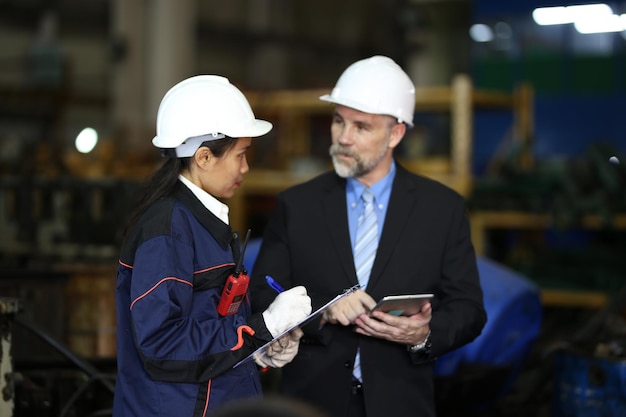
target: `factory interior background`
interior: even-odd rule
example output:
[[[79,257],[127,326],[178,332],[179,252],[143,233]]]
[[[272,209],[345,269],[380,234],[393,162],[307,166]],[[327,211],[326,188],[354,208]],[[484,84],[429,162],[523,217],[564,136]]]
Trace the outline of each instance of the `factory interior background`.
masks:
[[[626,405],[626,1],[607,2],[583,14],[598,21],[576,21],[573,7],[592,2],[465,0],[229,0],[0,0],[0,308],[2,327],[0,416],[104,416],[111,407],[115,370],[115,271],[122,232],[141,186],[163,160],[151,144],[160,97],[175,83],[194,74],[222,74],[246,93],[257,117],[273,121],[274,129],[267,137],[256,141],[249,154],[250,172],[230,204],[232,228],[251,231],[259,239],[277,192],[328,168],[330,106],[318,100],[351,62],[373,55],[388,55],[405,68],[417,87],[415,127],[409,131],[396,155],[402,165],[447,184],[466,197],[489,318],[488,326],[478,340],[436,363],[437,398],[440,416],[513,417],[626,416]],[[271,393],[280,374],[268,374],[263,382]]]

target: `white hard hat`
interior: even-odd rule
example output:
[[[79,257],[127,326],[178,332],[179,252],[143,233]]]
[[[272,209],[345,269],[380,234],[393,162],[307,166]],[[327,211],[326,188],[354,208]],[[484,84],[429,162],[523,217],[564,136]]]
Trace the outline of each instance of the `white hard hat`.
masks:
[[[152,141],[153,145],[159,148],[167,149],[176,148],[177,157],[188,157],[193,155],[202,142],[222,138],[226,136],[234,138],[245,137],[257,137],[268,133],[272,128],[272,123],[256,119],[248,101],[240,90],[231,84],[227,78],[214,75],[198,75],[179,82],[166,93],[160,104],[157,115],[156,135]]]
[[[321,100],[353,108],[366,113],[390,115],[412,127],[415,104],[415,87],[408,75],[390,58],[383,56],[375,56],[353,63],[342,73],[331,93],[321,96]]]

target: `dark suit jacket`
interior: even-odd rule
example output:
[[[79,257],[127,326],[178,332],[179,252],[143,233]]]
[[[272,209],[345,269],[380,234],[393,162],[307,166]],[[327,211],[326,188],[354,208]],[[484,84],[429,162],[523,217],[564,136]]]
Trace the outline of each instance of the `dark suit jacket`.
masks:
[[[439,183],[411,173],[397,164],[397,171],[375,261],[366,291],[376,300],[388,295],[419,293],[434,293],[433,316],[430,324],[432,345],[431,358],[426,360],[408,352],[405,345],[358,335],[349,327],[328,324],[319,331],[317,322],[306,326],[298,354],[293,361],[282,369],[282,393],[308,401],[337,417],[343,417],[351,394],[351,372],[356,350],[360,346],[365,402],[368,416],[435,416],[433,369],[434,358],[471,341],[479,335],[486,321],[474,250],[470,238],[470,230],[463,197]],[[264,233],[262,245],[252,275],[251,284],[253,308],[257,311],[265,309],[275,296],[264,281],[264,275],[271,275],[286,288],[302,284],[307,288],[315,309],[357,282],[349,235],[346,205],[346,181],[331,171],[278,194],[276,201],[277,205]]]

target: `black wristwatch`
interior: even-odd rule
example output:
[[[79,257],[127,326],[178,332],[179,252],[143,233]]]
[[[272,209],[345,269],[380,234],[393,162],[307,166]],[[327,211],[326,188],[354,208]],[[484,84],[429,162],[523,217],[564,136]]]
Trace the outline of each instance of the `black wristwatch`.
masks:
[[[429,351],[431,347],[430,334],[431,334],[430,329],[426,337],[422,342],[415,345],[407,346],[407,350],[411,353],[416,353],[420,352]]]

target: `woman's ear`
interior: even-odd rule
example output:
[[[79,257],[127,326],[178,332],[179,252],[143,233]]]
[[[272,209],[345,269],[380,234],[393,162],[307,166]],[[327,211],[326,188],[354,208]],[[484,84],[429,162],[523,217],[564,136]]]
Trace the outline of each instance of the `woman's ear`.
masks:
[[[197,165],[201,167],[206,167],[207,165],[210,161],[213,155],[209,148],[205,146],[203,146],[198,149],[194,155],[194,159]]]

